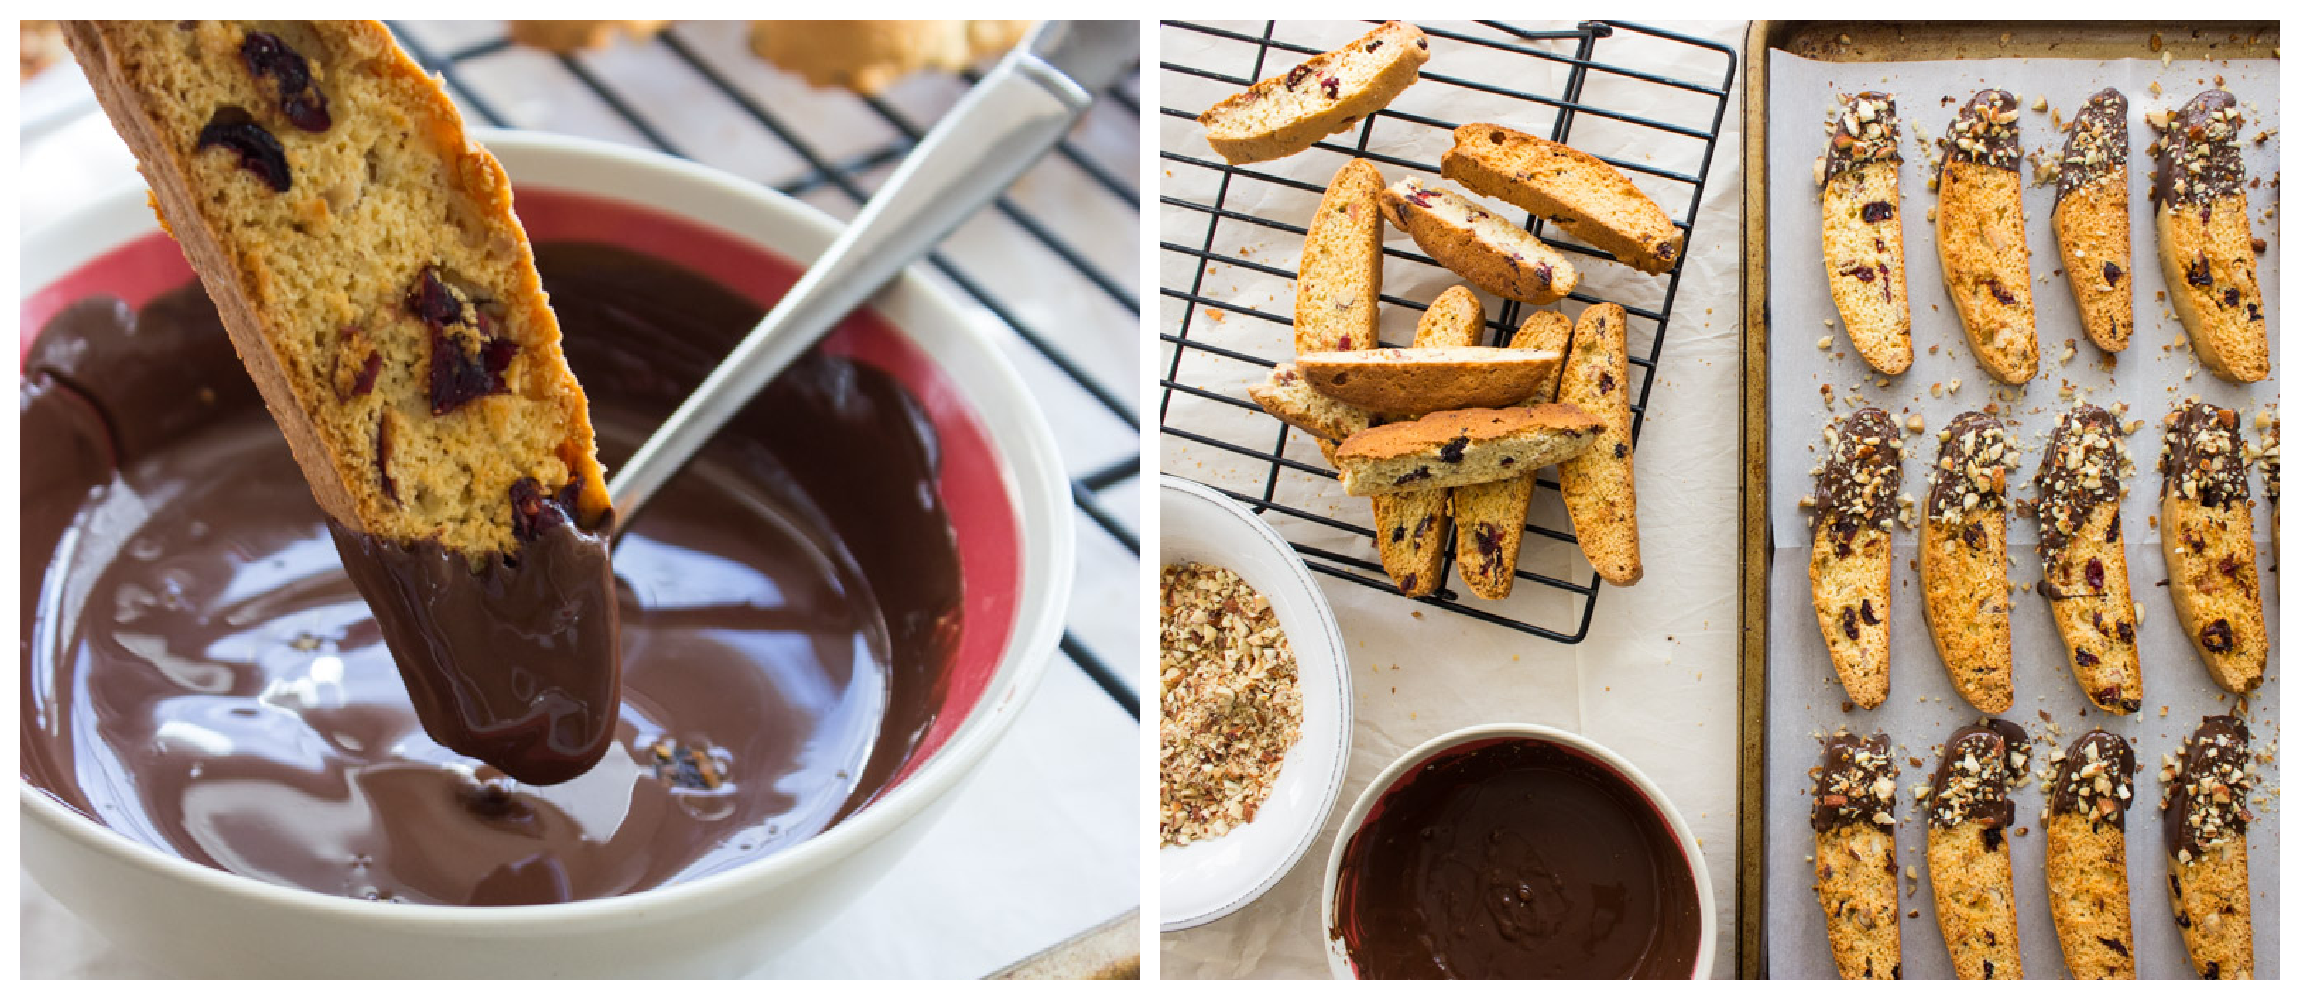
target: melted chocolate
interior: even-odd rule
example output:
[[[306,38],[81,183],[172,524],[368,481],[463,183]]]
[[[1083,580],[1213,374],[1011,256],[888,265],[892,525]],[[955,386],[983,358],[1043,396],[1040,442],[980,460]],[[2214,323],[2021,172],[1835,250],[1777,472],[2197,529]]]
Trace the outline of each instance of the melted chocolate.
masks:
[[[1863,528],[1876,528],[1895,515],[1902,478],[1900,429],[1889,415],[1876,408],[1864,408],[1838,421],[1833,427],[1837,436],[1824,461],[1816,486],[1816,527],[1839,535],[1850,535]]]
[[[25,363],[20,747],[26,781],[134,840],[215,868],[334,895],[449,904],[541,903],[628,893],[718,872],[804,841],[870,801],[912,757],[933,719],[956,637],[960,594],[954,538],[935,488],[939,458],[929,422],[892,377],[848,360],[810,352],[746,411],[629,526],[614,556],[625,684],[606,757],[572,782],[536,789],[460,758],[428,738],[368,608],[345,575],[327,525],[197,286],[158,297],[137,314],[108,299],[71,306],[45,327]],[[763,308],[686,271],[620,250],[546,244],[537,259],[593,406],[604,458],[626,456],[763,312]]]
[[[2243,119],[2231,94],[2218,89],[2200,93],[2172,115],[2166,137],[2162,140],[2153,190],[2157,202],[2177,207],[2213,201],[2241,193],[2246,174],[2238,141]]]
[[[2015,815],[2007,784],[2025,778],[2031,744],[2025,730],[2006,719],[1992,719],[1958,728],[1946,741],[1932,781],[1932,803],[1929,813],[1932,825],[1944,827],[1975,819],[1986,829],[2008,829]],[[1965,770],[1961,764],[1969,754],[1980,767],[1978,774]]]
[[[1834,123],[1830,144],[1825,155],[1825,177],[1831,179],[1861,167],[1880,162],[1899,162],[1899,125],[1896,99],[1889,93],[1869,91],[1854,95]],[[1865,120],[1859,112],[1864,102],[1870,113]]]
[[[2124,458],[2121,434],[2114,417],[2099,406],[2081,405],[2057,422],[2049,439],[2034,482],[2037,498],[2040,553],[2050,565],[2101,505],[2121,500]]]
[[[1953,418],[1943,430],[1945,435],[1940,448],[1940,461],[1935,464],[1932,481],[1926,496],[1926,516],[1937,521],[1954,513],[1961,522],[1965,512],[1984,513],[2000,508],[2004,502],[2003,473],[2009,466],[2002,422],[1981,411],[1966,411]],[[1976,484],[1971,477],[1976,468],[1993,477],[1989,485]],[[1969,493],[1979,498],[1969,507],[1962,500]],[[1992,445],[1996,446],[1994,459],[1987,455]]]
[[[2212,508],[2249,507],[2250,493],[2237,412],[2193,400],[2175,411],[2164,434],[2160,462],[2160,497],[2177,491],[2181,496]]]
[[[1850,733],[1839,733],[1824,741],[1822,765],[1815,774],[1814,804],[1811,822],[1816,832],[1864,823],[1889,831],[1895,802],[1893,785],[1898,773],[1888,738],[1881,732],[1865,739]]]
[[[2074,118],[2064,148],[2055,194],[2056,207],[2072,192],[2111,176],[2122,180],[2129,155],[2128,100],[2116,88],[2106,88],[2090,96]]]
[[[1446,749],[1413,770],[1383,794],[1345,849],[1336,890],[1334,935],[1342,939],[1360,978],[1687,978],[1699,950],[1700,912],[1690,867],[1664,819],[1635,787],[1602,763],[1555,744],[1530,740],[1486,740]]]
[[[2047,796],[2048,814],[2074,813],[2091,820],[2096,827],[2103,822],[2122,830],[2132,801],[2130,794],[2136,767],[2135,755],[2129,743],[2121,736],[2095,728],[2072,743],[2054,774]],[[2108,778],[2107,788],[2097,784],[2098,777]]]
[[[2167,784],[2162,825],[2167,854],[2186,863],[2182,855],[2201,856],[2208,847],[2244,837],[2251,816],[2246,799],[2248,795],[2249,731],[2241,718],[2227,715],[2205,717],[2180,754],[2177,774]],[[2229,791],[2225,799],[2210,794],[2207,785],[2223,786]]]

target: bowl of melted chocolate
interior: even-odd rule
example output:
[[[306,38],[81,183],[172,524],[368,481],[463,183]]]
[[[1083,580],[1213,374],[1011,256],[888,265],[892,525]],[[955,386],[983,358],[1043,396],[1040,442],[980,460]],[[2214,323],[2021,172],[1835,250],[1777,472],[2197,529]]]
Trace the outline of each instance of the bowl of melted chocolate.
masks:
[[[1021,709],[1057,639],[1072,565],[1068,494],[1049,430],[1002,354],[945,294],[905,275],[768,388],[624,532],[614,553],[624,686],[614,746],[599,765],[565,784],[526,786],[427,737],[369,610],[344,574],[325,521],[181,253],[156,227],[137,189],[27,240],[20,402],[23,435],[20,726],[24,867],[44,888],[123,948],[171,971],[239,975],[740,975],[821,926],[913,845]],[[484,139],[518,185],[517,204],[610,468],[627,458],[837,234],[834,220],[775,193],[684,161],[562,137],[495,132]]]
[[[1467,728],[1426,742],[1392,764],[1362,794],[1343,823],[1328,861],[1322,915],[1330,968],[1341,979],[1706,979],[1714,953],[1715,911],[1711,885],[1691,829],[1648,779],[1614,753],[1578,735],[1535,725],[1499,724]]]

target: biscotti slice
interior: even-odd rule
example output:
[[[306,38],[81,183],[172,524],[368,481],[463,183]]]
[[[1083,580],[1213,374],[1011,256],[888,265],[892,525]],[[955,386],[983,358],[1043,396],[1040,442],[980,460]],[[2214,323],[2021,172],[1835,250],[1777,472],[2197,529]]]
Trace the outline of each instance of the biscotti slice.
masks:
[[[1899,122],[1892,94],[1866,91],[1849,99],[1835,124],[1826,155],[1821,204],[1823,259],[1834,304],[1857,351],[1874,369],[1892,376],[1907,370],[1913,359],[1899,188]]]
[[[2043,574],[2035,589],[2046,601],[2067,654],[2072,678],[2095,706],[2114,714],[2129,714],[2139,709],[2144,688],[2136,636],[2137,621],[2121,527],[2122,482],[2131,470],[2116,417],[2096,406],[2084,405],[2058,417],[2034,481]]]
[[[1421,414],[1452,409],[1513,406],[1532,396],[1540,387],[1553,381],[1562,359],[1557,353],[1524,351],[1490,347],[1453,347],[1449,348],[1388,348],[1343,352],[1324,352],[1298,356],[1295,365],[1316,390],[1334,399],[1386,415]]]
[[[763,20],[752,22],[749,42],[753,52],[778,67],[801,76],[811,87],[842,87],[868,96],[916,72],[928,70],[958,72],[983,59],[1011,48],[1026,35],[1032,20]]]
[[[1441,582],[1445,539],[1452,524],[1451,490],[1441,487],[1371,497],[1376,542],[1385,571],[1406,596],[1421,596],[1434,592]],[[1483,328],[1483,307],[1468,289],[1458,286],[1439,296],[1419,322],[1413,346],[1424,349],[1474,346]]]
[[[1643,577],[1637,518],[1626,341],[1627,314],[1619,304],[1602,303],[1585,310],[1578,323],[1558,391],[1558,401],[1580,407],[1603,422],[1603,429],[1591,446],[1559,466],[1561,492],[1583,554],[1606,582],[1619,586],[1633,585]]]
[[[2047,793],[2046,849],[2048,893],[2053,921],[2067,967],[2076,979],[2136,979],[2126,853],[2126,817],[2133,805],[2135,758],[2129,743],[2117,735],[2096,728],[2076,740],[2056,762]]]
[[[561,355],[560,331],[542,290],[502,167],[467,137],[453,103],[376,22],[74,21],[66,35],[111,121],[136,154],[163,221],[192,263],[301,468],[434,738],[529,781],[565,780],[606,750],[616,719],[615,604],[604,535],[585,534],[611,516],[584,395]],[[526,607],[567,607],[566,615],[491,629],[453,626],[463,618],[518,614]],[[489,697],[502,655],[534,660],[506,703]],[[385,564],[427,576],[414,597],[381,583]],[[529,752],[560,754],[549,769],[530,768]]]
[[[2248,693],[2262,683],[2268,653],[2253,535],[2252,505],[2237,412],[2191,400],[2167,418],[2160,464],[2162,507],[2159,523],[2174,606],[2183,632],[2190,638],[2215,682],[2233,693]]]
[[[2132,258],[2128,165],[2128,99],[2110,87],[2092,95],[2075,116],[2060,162],[2052,220],[2062,262],[2087,337],[2103,351],[2115,352],[2125,350],[2134,328],[2131,272]]]
[[[2257,460],[2262,476],[2265,495],[2271,508],[2271,526],[2272,560],[2280,563],[2280,418],[2265,413],[2262,418],[2265,424],[2262,430]]]
[[[1959,111],[1944,139],[1936,215],[1937,245],[1947,288],[1977,361],[1992,376],[2006,383],[2023,384],[2037,373],[2038,349],[2021,191],[2018,107],[2013,96],[1999,89],[1981,91]]]
[[[1297,354],[1377,348],[1378,344],[1378,312],[1382,276],[1381,259],[1382,223],[1378,200],[1384,181],[1372,162],[1354,158],[1340,169],[1327,187],[1306,235],[1298,270],[1294,318],[1294,343]]]
[[[2166,290],[2200,362],[2217,377],[2239,383],[2260,381],[2269,375],[2270,357],[2264,305],[2249,220],[2244,166],[2238,141],[2244,120],[2227,91],[2211,90],[2198,95],[2174,114],[2161,145],[2155,180],[2158,249]]]
[[[1207,131],[1207,143],[1230,164],[1242,164],[1277,159],[1309,148],[1326,135],[1342,131],[1384,107],[1418,79],[1419,69],[1429,58],[1428,38],[1418,27],[1391,20],[1341,48],[1312,57],[1283,74],[1267,78],[1209,108],[1196,119]]]
[[[1814,608],[1835,669],[1851,700],[1866,709],[1884,702],[1890,687],[1891,538],[1901,484],[1901,435],[1897,423],[1881,410],[1867,407],[1824,428],[1825,456],[1818,476],[1810,573]]]
[[[515,20],[510,22],[510,37],[513,42],[559,54],[607,48],[618,38],[627,37],[635,42],[648,40],[661,32],[670,22],[666,20]]]
[[[1552,303],[1569,295],[1578,284],[1579,272],[1567,257],[1518,226],[1446,189],[1427,187],[1418,178],[1408,177],[1385,188],[1381,196],[1382,211],[1391,225],[1408,233],[1422,250],[1439,263],[1481,289],[1507,299],[1538,305]]]
[[[1677,266],[1685,237],[1667,214],[1612,164],[1569,146],[1493,124],[1463,124],[1454,130],[1454,145],[1441,158],[1442,175],[1477,193],[1502,200],[1555,223],[1571,235],[1646,273],[1663,274]]]
[[[2160,774],[2163,840],[2168,856],[2168,889],[2175,921],[2196,974],[2203,979],[2252,979],[2254,970],[2247,834],[2252,783],[2249,731],[2236,716],[2210,716]]]
[[[1572,457],[1597,436],[1601,422],[1575,407],[1560,403],[1502,409],[1467,409],[1434,413],[1416,420],[1380,426],[1351,437],[1337,452],[1346,493],[1363,496],[1501,480]]]
[[[1887,736],[1878,734],[1865,739],[1841,732],[1825,741],[1822,764],[1815,772],[1813,817],[1816,888],[1826,924],[1831,951],[1842,980],[1902,979],[1897,891],[1899,870],[1894,839],[1895,787],[1898,771]]]
[[[1962,726],[1947,739],[1929,789],[1926,866],[1932,884],[1936,916],[1957,977],[1966,980],[2023,978],[2009,840],[2014,813],[2007,786],[2026,765],[2027,739],[2018,727],[1999,719],[1987,724]]]
[[[1278,363],[1264,382],[1248,388],[1247,395],[1266,412],[1283,422],[1326,440],[1337,442],[1372,426],[1372,415],[1364,409],[1337,401],[1315,390],[1302,376],[1293,363]]]
[[[2007,476],[2017,456],[2000,420],[1983,413],[1971,410],[1955,417],[1938,434],[1939,452],[1919,523],[1919,582],[1926,618],[1937,651],[1957,693],[1981,712],[1998,715],[2010,708],[2013,699],[2010,589],[2007,566]]]
[[[1457,523],[1455,564],[1465,584],[1475,596],[1490,600],[1503,600],[1511,594],[1530,502],[1536,485],[1531,473],[1508,479],[1453,488],[1453,511]],[[1509,346],[1514,349],[1565,353],[1572,336],[1573,323],[1560,312],[1535,310],[1520,327]],[[1553,382],[1536,391],[1524,402],[1528,405],[1555,402],[1556,390]]]

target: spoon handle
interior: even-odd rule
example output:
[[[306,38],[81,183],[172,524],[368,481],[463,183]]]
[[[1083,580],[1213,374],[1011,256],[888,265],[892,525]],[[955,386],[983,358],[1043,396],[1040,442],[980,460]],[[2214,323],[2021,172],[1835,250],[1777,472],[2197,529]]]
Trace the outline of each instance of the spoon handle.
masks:
[[[657,490],[763,387],[858,306],[1001,192],[1055,145],[1093,100],[1091,94],[1023,46],[1013,51],[964,96],[920,142],[838,238],[764,318],[612,478],[608,486],[620,530],[631,523]]]

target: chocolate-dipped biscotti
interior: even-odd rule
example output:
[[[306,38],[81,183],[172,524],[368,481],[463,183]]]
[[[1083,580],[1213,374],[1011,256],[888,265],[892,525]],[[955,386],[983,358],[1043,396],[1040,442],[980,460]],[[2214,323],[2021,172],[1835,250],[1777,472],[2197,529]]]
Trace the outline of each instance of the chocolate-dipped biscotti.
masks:
[[[1574,237],[1615,256],[1620,261],[1647,273],[1663,274],[1675,267],[1682,254],[1684,235],[1661,208],[1634,185],[1622,171],[1599,158],[1566,145],[1494,124],[1472,123],[1454,128],[1454,146],[1442,156],[1441,175],[1479,194],[1497,198],[1551,221]]]
[[[1995,378],[2014,385],[2027,382],[2037,373],[2038,349],[2021,191],[2021,154],[2017,101],[2003,90],[1983,90],[1962,107],[1941,141],[1943,150],[1936,215],[1937,243],[1945,283],[1977,362]]]
[[[2132,747],[2121,737],[2097,728],[2078,738],[2065,753],[2058,752],[2047,793],[2047,879],[2051,912],[2064,959],[2074,979],[2135,979],[2134,943],[2126,859],[2126,819],[2133,805],[2133,786],[2136,764]]]
[[[1214,105],[1198,117],[1211,147],[1229,163],[1240,164],[1277,159],[1309,148],[1324,136],[1346,129],[1383,107],[1417,80],[1420,67],[1429,59],[1429,39],[1418,27],[1392,20],[1343,47],[1313,57],[1282,74],[1268,78]]]
[[[1899,426],[1881,410],[1867,407],[1824,428],[1825,455],[1816,486],[1816,508],[1810,570],[1814,609],[1832,662],[1850,700],[1866,709],[1884,702],[1890,688],[1890,643],[1892,526],[1898,515],[1902,442]]]
[[[2246,827],[2253,817],[2247,800],[2253,788],[2249,733],[2243,721],[2233,716],[2208,716],[2161,775],[2166,792],[2160,802],[2168,864],[2168,884],[2174,920],[2197,975],[2205,979],[2252,979],[2253,949]]]
[[[2097,406],[2085,405],[2058,417],[2034,481],[2043,574],[2035,590],[2046,600],[2069,659],[2071,675],[2093,705],[2115,714],[2130,714],[2140,707],[2143,688],[2136,633],[2138,622],[2128,575],[2121,518],[2123,478],[2131,470],[2116,417]]]
[[[2268,377],[2270,366],[2270,346],[2244,187],[2246,175],[2238,140],[2244,119],[2227,91],[2211,90],[2198,95],[2176,113],[2161,144],[2155,182],[2159,257],[2167,294],[2201,363],[2216,376],[2232,382],[2256,382]]]
[[[1960,413],[1938,433],[1939,452],[1919,523],[1919,579],[1928,626],[1941,659],[1958,694],[1983,713],[1998,714],[2010,708],[2013,699],[2010,589],[2007,562],[2007,477],[2016,455],[2000,421],[1980,411]]]
[[[1850,98],[1836,122],[1824,159],[1821,204],[1823,259],[1833,299],[1847,335],[1862,358],[1881,373],[1897,376],[1913,362],[1910,307],[1907,295],[1899,185],[1899,126],[1893,94],[1867,91]]]
[[[1528,510],[1536,482],[1532,471],[1508,479],[1455,487],[1452,492],[1456,531],[1456,570],[1474,595],[1490,600],[1503,600],[1511,594]],[[1510,342],[1510,349],[1564,354],[1573,335],[1573,322],[1557,311],[1540,310],[1530,313]],[[1557,402],[1556,382],[1552,380],[1524,401],[1528,405]]]
[[[2019,726],[2000,719],[1957,729],[1943,745],[1940,763],[1932,780],[1928,812],[1926,866],[1932,885],[1937,919],[1958,979],[2022,979],[2017,914],[2009,842],[2014,812],[2008,786],[2025,775],[2030,742]]]
[[[2213,680],[2228,691],[2244,695],[2260,685],[2269,656],[2253,537],[2252,504],[2237,412],[2191,400],[2167,417],[2160,465],[2162,509],[2159,524],[2173,601],[2182,630],[2196,648]]]
[[[1305,235],[1298,271],[1293,327],[1296,354],[1378,348],[1382,223],[1378,201],[1383,179],[1371,161],[1353,158],[1336,173],[1326,190]]]
[[[2128,100],[2111,87],[2093,94],[2078,112],[2069,130],[2059,169],[2052,220],[2062,262],[2087,337],[2104,352],[2124,351],[2133,332],[2132,257],[2128,157]]]
[[[1880,733],[1865,739],[1842,732],[1824,741],[1822,765],[1815,771],[1813,817],[1816,888],[1826,924],[1831,951],[1841,979],[1902,979],[1897,882],[1899,870],[1894,837],[1895,788],[1898,771],[1887,736]]]
[[[1441,570],[1447,535],[1452,525],[1451,489],[1444,487],[1372,496],[1371,501],[1376,543],[1385,571],[1405,596],[1414,597],[1433,593],[1441,583]],[[1437,298],[1419,320],[1413,347],[1428,349],[1475,346],[1483,328],[1483,309],[1474,292],[1463,286],[1454,286]]]

